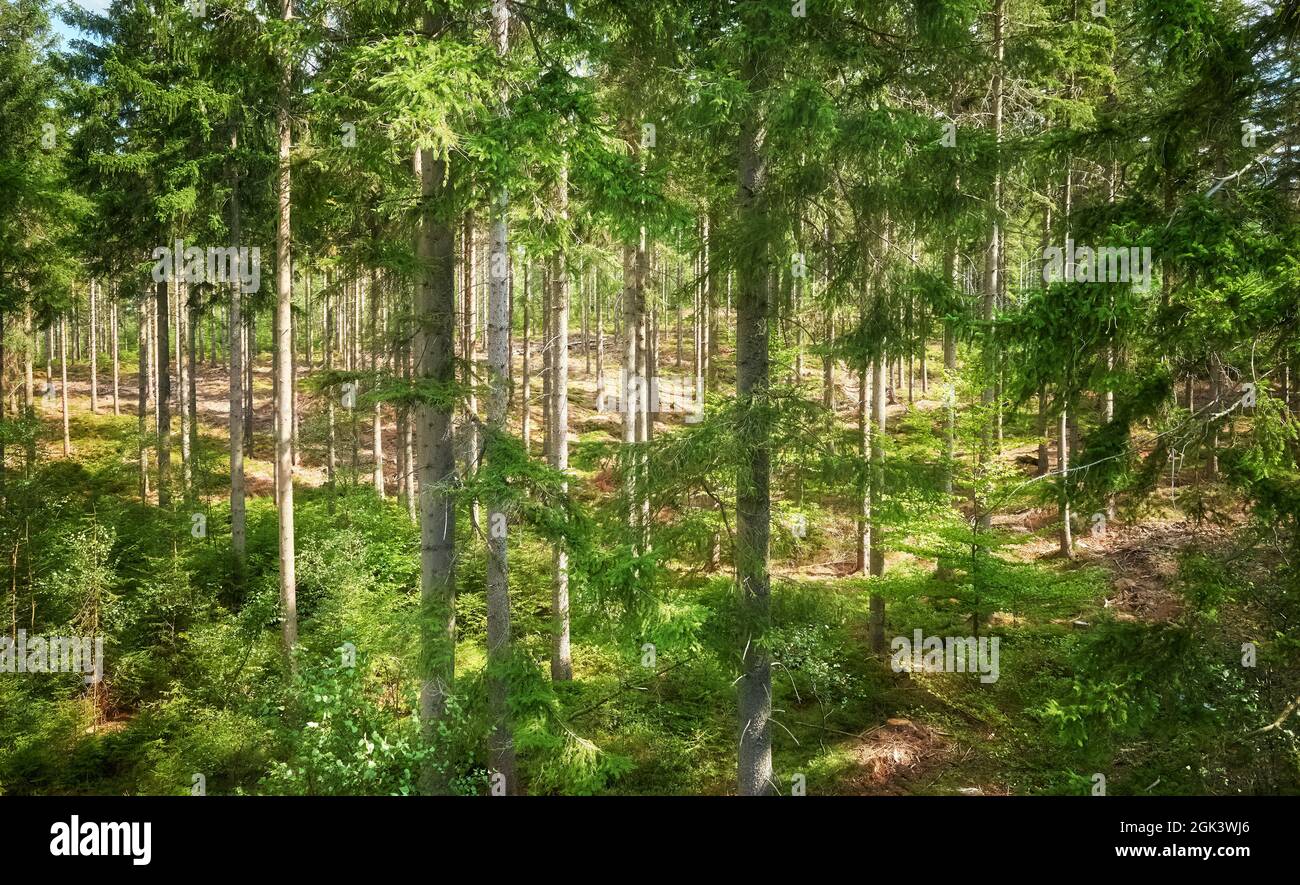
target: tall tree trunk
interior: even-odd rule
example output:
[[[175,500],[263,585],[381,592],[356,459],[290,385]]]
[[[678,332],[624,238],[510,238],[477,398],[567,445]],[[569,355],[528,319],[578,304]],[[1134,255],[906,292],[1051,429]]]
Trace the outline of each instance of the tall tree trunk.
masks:
[[[566,255],[562,248],[551,256],[551,273],[554,346],[552,391],[553,395],[553,441],[550,465],[561,474],[568,470],[568,392],[570,281]],[[554,681],[568,681],[573,678],[570,650],[568,554],[562,541],[556,543],[553,550],[552,601],[552,642],[551,673]],[[562,222],[568,219],[568,186],[566,169],[561,175],[556,194],[556,210]]]
[[[857,408],[859,455],[865,467],[858,492],[859,513],[857,523],[856,570],[864,575],[870,574],[871,524],[872,517],[869,474],[870,464],[869,460],[873,418],[869,405],[873,402],[869,393],[873,375],[864,364],[858,374],[859,390]]]
[[[501,777],[505,794],[518,792],[507,692],[509,683],[504,672],[510,657],[511,641],[507,545],[507,516],[502,503],[494,498],[486,502],[489,516],[487,589],[488,599],[487,627],[489,664],[489,701],[494,725],[490,748],[492,769]],[[489,385],[488,421],[493,444],[499,444],[499,436],[506,434],[506,419],[510,393],[510,261],[507,224],[508,196],[503,188],[496,194],[491,220],[487,330]],[[508,7],[505,0],[494,0],[492,8],[494,41],[499,54],[504,55],[508,48]],[[473,333],[470,325],[466,351],[469,357],[473,352]],[[477,460],[477,442],[471,442],[470,460]],[[472,313],[467,309],[466,323],[472,322]]]
[[[996,421],[994,416],[997,393],[997,378],[998,360],[992,328],[997,296],[1000,291],[1002,267],[1002,241],[1001,220],[1003,183],[1001,174],[1000,151],[1003,124],[1005,0],[993,0],[993,52],[992,111],[991,124],[995,147],[995,168],[993,178],[993,191],[990,209],[992,214],[986,248],[982,300],[982,318],[985,325],[984,370],[982,401],[985,411],[985,421]],[[982,469],[989,470],[994,444],[988,426],[983,430],[980,456]],[[979,529],[986,530],[991,526],[991,515],[986,508],[981,508]]]
[[[825,409],[834,410],[834,361],[831,351],[831,344],[834,340],[834,308],[828,304],[824,312],[824,324],[823,328],[824,350],[822,358],[822,404]],[[826,251],[826,256],[823,262],[822,277],[823,292],[828,292],[830,288],[832,256],[832,237],[831,226],[827,224],[823,232]]]
[[[464,383],[466,387],[465,418],[463,429],[465,476],[472,476],[477,466],[478,452],[476,379],[476,320],[478,308],[477,303],[477,242],[473,210],[466,210],[462,230],[462,293],[463,305],[461,339],[461,353],[464,364]],[[471,522],[476,525],[478,521],[478,508],[476,502],[471,502]]]
[[[1224,411],[1221,401],[1223,373],[1220,357],[1216,353],[1210,355],[1209,366],[1210,398],[1211,408],[1215,414]],[[1219,419],[1213,419],[1209,428],[1207,470],[1209,479],[1214,480],[1219,477]]]
[[[748,254],[738,255],[739,289],[736,314],[737,406],[742,417],[738,433],[742,456],[737,472],[735,566],[741,597],[741,620],[743,649],[742,672],[738,685],[739,724],[738,793],[745,796],[772,793],[771,664],[765,636],[770,624],[770,431],[768,414],[770,375],[769,332],[770,307],[767,232],[770,226],[766,191],[765,130],[752,106],[741,126],[738,160],[738,222]],[[747,81],[750,101],[756,103],[763,87],[758,81],[758,62],[751,49],[741,75]]]
[[[299,321],[297,315],[293,313],[291,307],[291,315],[289,339],[290,345],[288,356],[290,380],[291,402],[290,412],[291,416],[291,463],[294,468],[299,467],[299,447],[300,425],[299,393],[297,356],[298,352],[298,335]]]
[[[160,507],[169,507],[171,501],[170,486],[171,424],[170,403],[171,391],[170,368],[170,317],[169,282],[165,279],[157,283],[156,296],[157,308],[156,313],[155,340],[157,386],[156,402],[158,445],[158,502]]]
[[[1058,457],[1060,474],[1058,487],[1061,524],[1060,535],[1060,553],[1067,558],[1073,558],[1073,547],[1070,505],[1068,490],[1070,454],[1068,408],[1062,403],[1058,424]]]
[[[604,330],[602,310],[602,300],[600,290],[600,276],[597,270],[594,281],[594,303],[596,341],[595,354],[595,363],[597,403],[605,405],[606,387],[604,367]]]
[[[292,361],[291,164],[290,96],[293,71],[287,56],[281,63],[278,109],[278,207],[276,231],[276,352],[279,358],[275,366],[276,417],[275,421],[276,503],[278,519],[279,581],[283,649],[292,669],[293,653],[298,637],[295,558],[294,488],[292,451],[293,395]],[[285,22],[292,20],[292,0],[281,0],[281,19]]]
[[[91,413],[98,413],[98,382],[97,373],[98,365],[97,354],[99,342],[97,338],[98,307],[97,288],[97,282],[93,278],[90,282],[89,295],[89,325],[88,332],[89,338],[90,390]]]
[[[521,391],[521,438],[525,453],[531,452],[531,385],[532,381],[531,354],[531,317],[530,294],[530,276],[528,264],[526,260],[521,263],[523,280],[523,337]],[[598,388],[597,403],[603,403]]]
[[[337,452],[335,396],[332,390],[326,405],[327,431],[327,449],[326,458],[327,480],[329,491],[329,508],[333,509],[337,488]],[[337,304],[339,296],[337,291],[330,292],[327,278],[327,294],[324,308],[326,327],[326,331],[323,343],[324,351],[323,359],[325,370],[327,374],[333,370],[338,343],[338,324]]]
[[[412,419],[412,409],[408,401],[403,400],[401,423],[402,423],[405,472],[405,505],[409,517],[413,523],[418,523],[416,484],[416,464],[414,444],[414,429]],[[407,388],[410,388],[412,381],[412,331],[410,323],[404,318],[403,323],[404,329],[402,339],[402,376]]]
[[[372,425],[372,481],[376,494],[381,500],[386,497],[384,470],[383,428],[382,404],[377,398],[373,406]],[[382,327],[380,306],[381,296],[381,287],[377,279],[372,278],[370,310],[371,344],[371,370],[377,382],[381,368],[381,355],[384,332]]]
[[[111,303],[111,329],[113,412],[115,416],[120,415],[120,349],[119,345],[120,329],[120,286]],[[27,367],[29,385],[30,387],[31,366],[29,359]]]
[[[244,454],[244,351],[245,324],[242,312],[242,284],[237,279],[230,284],[229,305],[229,421],[231,538],[235,564],[236,579],[241,588],[246,554],[246,520]],[[230,227],[231,247],[238,251],[241,236],[241,216],[238,167],[232,166],[231,179]],[[237,128],[231,127],[230,146],[232,153],[238,148]]]
[[[1037,432],[1039,436],[1036,475],[1040,477],[1046,476],[1050,470],[1050,454],[1048,438],[1048,413],[1046,384],[1040,384],[1038,394],[1038,407]]]
[[[63,442],[63,453],[65,457],[71,455],[70,430],[67,373],[67,321],[62,314],[59,319],[59,350],[61,381],[60,387]]]
[[[416,422],[421,538],[421,681],[420,714],[426,740],[433,740],[445,713],[446,700],[454,680],[455,623],[454,555],[456,522],[451,486],[455,476],[455,448],[452,430],[454,403],[449,397],[433,402],[423,398],[416,407]],[[420,226],[417,254],[422,269],[415,308],[416,342],[416,383],[450,388],[455,383],[455,293],[454,222],[442,204],[451,188],[449,160],[439,158],[432,149],[418,152],[415,167],[421,186]],[[431,766],[424,771],[423,786],[426,792],[443,792],[449,786]],[[431,39],[437,30],[433,13],[424,13],[423,34]]]
[[[142,295],[138,302],[137,347],[138,351],[137,368],[137,416],[139,471],[138,480],[138,490],[142,504],[147,504],[149,495],[148,468],[147,424],[149,381],[148,304],[147,295]]]
[[[245,315],[246,319],[242,331],[244,346],[244,431],[243,435],[246,457],[252,457],[254,452],[254,421],[255,417],[254,406],[254,367],[258,352],[256,315],[251,312]]]
[[[872,576],[884,576],[884,566],[883,531],[879,521],[884,481],[884,451],[883,442],[886,431],[887,401],[884,377],[889,365],[883,355],[878,355],[872,371],[872,421],[874,425],[870,443],[870,467],[871,525],[869,530],[871,543],[870,554],[870,572]],[[869,601],[869,628],[872,651],[880,654],[884,649],[884,629],[885,607],[884,599],[878,590],[872,590]]]
[[[23,342],[22,359],[22,387],[23,403],[27,408],[27,416],[31,417],[36,407],[36,379],[34,365],[36,346],[36,337],[31,318],[31,301],[22,304],[22,338]],[[1286,404],[1287,398],[1283,395],[1282,402]]]
[[[182,476],[182,497],[189,501],[194,497],[191,439],[191,403],[190,396],[193,359],[192,336],[192,312],[188,310],[188,284],[183,280],[177,282],[176,318],[178,394],[180,417]]]
[[[487,609],[488,689],[493,725],[490,748],[492,770],[501,776],[505,794],[517,793],[512,731],[508,702],[508,669],[511,652],[511,640],[507,532],[508,517],[503,502],[493,497],[485,502],[488,515]],[[508,194],[503,188],[495,195],[491,217],[487,333],[489,402],[487,416],[489,438],[487,456],[505,434],[510,391],[509,369],[510,293],[508,230],[507,224]],[[492,33],[498,54],[504,57],[508,50],[508,0],[492,0]],[[502,114],[507,97],[502,94]]]

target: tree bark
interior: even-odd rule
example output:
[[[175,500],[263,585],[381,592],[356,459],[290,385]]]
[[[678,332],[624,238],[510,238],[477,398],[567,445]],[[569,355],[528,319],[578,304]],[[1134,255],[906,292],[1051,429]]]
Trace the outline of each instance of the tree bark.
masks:
[[[117,289],[118,297],[114,297],[111,303],[111,315],[110,319],[111,327],[113,413],[116,417],[121,414],[120,409],[120,323],[119,308],[120,288]],[[28,383],[30,388],[31,368],[29,359],[27,366]]]
[[[764,637],[770,623],[769,543],[770,539],[770,430],[768,417],[770,373],[769,336],[769,257],[766,239],[769,226],[766,191],[765,131],[752,104],[741,126],[738,160],[738,223],[749,254],[739,256],[739,289],[736,306],[737,407],[742,418],[738,430],[743,455],[737,473],[736,575],[740,590],[743,645],[742,673],[738,683],[740,733],[738,759],[738,793],[745,796],[772,793],[771,664]],[[744,62],[742,76],[748,83],[748,99],[755,104],[762,90],[752,49]]]
[[[435,398],[423,397],[416,407],[417,465],[419,484],[421,536],[421,684],[420,713],[426,739],[432,741],[445,714],[446,700],[454,681],[455,604],[454,560],[456,524],[452,486],[455,476],[455,448],[452,430],[454,401],[449,393]],[[454,221],[448,218],[448,210],[440,204],[451,188],[449,160],[441,159],[431,149],[418,152],[415,165],[421,188],[420,226],[417,254],[422,268],[415,308],[416,336],[416,383],[449,389],[455,382],[455,312]],[[425,792],[443,792],[449,787],[431,767],[423,773]],[[424,13],[424,34],[430,38],[437,30],[432,13]]]
[[[293,386],[291,354],[292,345],[291,184],[291,130],[289,100],[293,72],[287,57],[281,64],[278,109],[278,207],[276,231],[276,352],[279,357],[275,369],[276,409],[275,434],[276,439],[275,452],[277,481],[276,504],[278,519],[279,583],[283,649],[290,666],[294,666],[293,653],[298,637],[295,558],[294,490],[292,448]],[[281,0],[281,20],[287,22],[292,19],[292,0]]]
[[[568,470],[568,396],[570,281],[566,257],[561,249],[551,256],[551,273],[554,346],[552,391],[553,395],[553,443],[551,453],[551,467],[562,474]],[[563,542],[556,542],[553,551],[552,599],[552,642],[551,673],[554,681],[569,681],[573,678],[570,645],[568,554]],[[568,209],[567,170],[562,172],[556,195],[556,210],[562,221],[567,221]]]
[[[88,333],[89,339],[90,387],[91,413],[98,413],[98,382],[97,373],[98,365],[97,354],[98,348],[97,331],[98,314],[97,283],[92,278],[89,289],[89,324]]]
[[[382,501],[386,496],[384,464],[382,402],[377,399],[373,405],[372,428],[372,481],[376,494]],[[381,289],[378,280],[372,278],[370,308],[371,346],[371,369],[377,384],[381,365],[382,342],[384,337],[380,312]]]
[[[171,502],[170,487],[170,434],[171,426],[170,403],[171,390],[170,373],[170,319],[169,282],[165,279],[156,284],[156,308],[155,341],[157,385],[156,402],[158,445],[158,502],[160,507],[169,507]]]
[[[138,302],[137,346],[138,350],[137,371],[137,417],[139,469],[138,482],[138,489],[142,505],[148,503],[149,487],[148,478],[147,409],[149,385],[148,307],[148,296],[142,295]]]
[[[182,479],[182,495],[188,501],[194,497],[191,428],[193,353],[193,312],[188,308],[189,294],[188,283],[178,280],[176,313],[177,327],[177,364],[181,441]]]
[[[242,284],[237,279],[230,284],[229,305],[229,420],[231,538],[235,564],[236,581],[242,583],[246,552],[246,519],[244,453],[244,389],[244,320],[242,312]],[[231,180],[230,229],[231,247],[238,251],[241,236],[241,215],[238,168],[232,166]],[[238,148],[237,130],[232,127],[230,145],[232,153]]]

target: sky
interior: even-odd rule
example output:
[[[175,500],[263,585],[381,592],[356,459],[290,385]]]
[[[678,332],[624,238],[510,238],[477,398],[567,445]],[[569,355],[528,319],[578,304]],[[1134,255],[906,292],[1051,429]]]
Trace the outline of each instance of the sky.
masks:
[[[68,1],[85,9],[102,14],[106,12],[112,0],[68,0]],[[52,17],[53,31],[65,42],[75,34],[72,28],[61,19],[56,12]]]

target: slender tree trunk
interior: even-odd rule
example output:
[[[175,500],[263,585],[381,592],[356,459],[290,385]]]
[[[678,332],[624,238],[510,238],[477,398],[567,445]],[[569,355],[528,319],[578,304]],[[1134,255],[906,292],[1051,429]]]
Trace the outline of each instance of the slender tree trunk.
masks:
[[[148,309],[148,296],[142,295],[138,302],[137,346],[138,350],[137,371],[137,419],[138,441],[138,490],[142,504],[147,504],[149,492],[148,473],[149,466],[147,441],[148,435],[147,419],[148,407],[149,376]]]
[[[334,505],[337,488],[337,452],[335,396],[333,390],[327,398],[326,412],[327,424],[327,452],[326,463],[331,513]],[[338,293],[334,292],[327,295],[324,309],[327,327],[323,343],[324,351],[324,367],[327,374],[333,370],[338,343],[338,315],[337,311]]]
[[[191,437],[191,389],[193,365],[193,313],[188,308],[188,284],[184,281],[178,281],[176,313],[177,329],[177,364],[181,441],[182,479],[182,495],[187,501],[194,497]]]
[[[522,264],[523,276],[523,338],[521,396],[521,435],[523,447],[526,453],[530,452],[531,436],[531,320],[530,291],[530,276],[528,264],[525,260]],[[597,402],[602,403],[598,389]]]
[[[293,669],[293,652],[298,640],[295,556],[294,486],[292,450],[293,396],[292,361],[291,169],[290,164],[292,137],[289,110],[292,69],[287,58],[281,62],[278,110],[278,207],[276,231],[276,352],[279,356],[275,370],[276,410],[275,433],[275,453],[277,478],[276,497],[279,544],[279,579],[283,651]],[[281,0],[281,20],[287,22],[292,19],[292,0]]]
[[[169,507],[171,502],[170,487],[171,423],[170,404],[171,390],[170,367],[170,317],[169,284],[167,279],[157,283],[156,294],[157,305],[155,346],[156,354],[157,394],[156,402],[158,445],[158,502],[160,507]]]
[[[290,345],[288,356],[290,380],[291,402],[290,412],[291,416],[291,463],[295,469],[299,466],[300,411],[299,406],[298,363],[297,361],[299,321],[297,315],[291,312],[289,339]]]
[[[872,370],[872,421],[874,425],[870,443],[870,510],[871,514],[870,537],[870,572],[872,576],[884,576],[883,531],[879,521],[884,481],[884,450],[883,443],[886,430],[886,391],[883,377],[888,370],[888,364],[883,356],[878,356]],[[884,597],[874,588],[868,601],[870,606],[869,627],[872,651],[879,654],[884,651],[884,630],[885,608]]]
[[[1223,405],[1220,401],[1222,397],[1222,385],[1223,375],[1221,363],[1218,354],[1211,354],[1209,365],[1210,395],[1211,409],[1216,413],[1223,411]],[[1209,479],[1214,480],[1219,477],[1219,420],[1212,421],[1209,431],[1207,469]]]
[[[472,476],[477,466],[478,448],[476,421],[477,417],[477,399],[474,389],[477,382],[475,358],[476,354],[477,281],[476,250],[477,243],[474,213],[470,209],[465,215],[462,231],[462,296],[463,300],[462,327],[462,358],[464,362],[464,381],[467,391],[465,403],[464,444],[465,476]],[[471,522],[478,525],[478,511],[477,502],[471,502]]]
[[[236,580],[242,585],[246,553],[246,515],[244,459],[244,353],[245,324],[242,312],[242,284],[237,280],[230,284],[229,305],[229,421],[231,538],[235,564]],[[232,167],[231,179],[230,231],[232,249],[238,250],[241,237],[241,213],[239,193],[239,176],[237,167]],[[231,127],[230,146],[232,153],[238,146],[237,129]]]
[[[418,523],[416,484],[416,462],[414,444],[414,429],[412,419],[412,409],[409,402],[404,401],[402,407],[403,442],[405,469],[405,504],[410,521]],[[412,382],[412,332],[410,323],[404,320],[404,332],[402,340],[402,366],[403,380],[409,390]]]
[[[65,457],[70,456],[71,452],[67,372],[67,320],[61,315],[59,319],[59,350],[61,381],[60,387],[63,441],[63,453]]]
[[[455,605],[454,557],[456,520],[450,486],[455,474],[455,447],[452,429],[454,403],[449,398],[438,402],[423,400],[416,406],[416,422],[421,534],[421,682],[420,713],[426,739],[432,741],[445,714],[446,700],[454,681]],[[418,152],[414,169],[420,180],[422,197],[417,255],[422,267],[416,306],[416,382],[450,387],[455,381],[455,303],[454,222],[439,203],[450,187],[448,160],[439,158],[431,149]],[[449,787],[431,767],[423,775],[425,792],[443,792]],[[424,13],[423,32],[429,39],[438,31],[432,13]]]
[[[120,409],[120,348],[119,344],[120,330],[120,309],[119,305],[120,291],[120,286],[117,290],[118,296],[111,301],[111,334],[113,393],[113,413],[116,417],[121,414]],[[28,379],[30,383],[31,366],[29,360],[27,365]]]
[[[154,301],[150,306],[150,313],[148,319],[148,348],[149,380],[149,397],[156,412],[158,397],[158,391],[157,330],[156,290]],[[156,427],[156,414],[155,416],[155,429]]]
[[[34,364],[36,345],[36,337],[31,318],[31,301],[27,301],[22,307],[22,340],[23,344],[22,359],[22,387],[23,403],[27,408],[27,416],[34,415],[36,407],[36,380]],[[1287,398],[1283,395],[1282,402],[1286,403]]]
[[[773,792],[771,717],[772,704],[771,663],[765,636],[770,624],[769,542],[770,538],[770,430],[767,412],[770,380],[769,325],[770,318],[767,233],[769,225],[766,189],[765,131],[754,109],[741,125],[738,159],[738,222],[749,253],[738,256],[739,287],[736,316],[737,407],[743,417],[739,430],[742,458],[738,468],[736,502],[736,575],[740,590],[743,654],[738,703],[740,731],[738,759],[738,794],[757,795]],[[758,61],[751,49],[741,72],[753,102],[763,86],[758,81]]]
[[[604,365],[604,329],[602,311],[602,300],[599,287],[600,277],[597,272],[594,282],[594,302],[596,344],[595,351],[595,362],[597,403],[605,406],[606,388]]]
[[[552,391],[553,395],[553,441],[550,465],[561,474],[568,470],[568,394],[570,283],[566,257],[562,249],[551,256],[551,273],[554,346]],[[551,673],[554,681],[568,681],[572,679],[572,666],[570,648],[568,556],[563,542],[557,542],[553,549],[552,598],[552,644]],[[568,209],[567,171],[563,170],[556,194],[556,210],[561,219],[567,219]]]
[[[1000,149],[1003,121],[1005,0],[993,0],[993,48],[992,116],[991,123],[996,151],[999,155],[995,162],[991,208],[992,215],[986,248],[982,300],[982,318],[985,325],[984,368],[982,403],[985,409],[985,420],[996,423],[995,412],[998,360],[992,329],[996,301],[1001,285],[1002,261],[1002,239],[1001,222],[1002,200],[1002,178],[1000,160]],[[993,450],[992,428],[986,427],[983,433],[980,455],[982,469],[988,469]],[[985,507],[980,515],[980,529],[987,530],[991,525],[991,515]]]
[[[254,455],[254,421],[255,417],[254,404],[254,383],[255,379],[254,368],[258,352],[256,315],[248,312],[242,333],[244,344],[244,371],[245,375],[244,392],[244,435],[245,453],[248,458]]]
[[[91,413],[98,413],[98,382],[97,373],[98,365],[97,354],[99,342],[97,338],[98,309],[97,286],[96,280],[91,279],[89,293],[89,323],[88,334],[89,338],[90,390]]]
[[[857,409],[859,453],[865,468],[859,490],[859,514],[857,528],[856,570],[865,576],[870,573],[871,529],[872,516],[869,472],[873,417],[869,407],[872,402],[869,392],[871,388],[873,374],[865,366],[858,372],[859,390]]]
[[[1048,438],[1048,414],[1046,384],[1040,384],[1038,394],[1038,411],[1037,432],[1039,436],[1036,475],[1041,477],[1047,475],[1050,470],[1050,454]]]
[[[1059,505],[1061,522],[1060,537],[1060,551],[1065,558],[1073,558],[1073,547],[1070,505],[1068,490],[1070,453],[1068,410],[1063,404],[1059,417],[1058,429],[1059,493]]]
[[[638,372],[642,342],[638,334],[643,325],[642,319],[645,308],[645,284],[648,267],[646,259],[646,233],[643,227],[639,233],[637,243],[624,247],[624,330],[621,399],[623,426],[623,442],[627,449],[626,476],[626,490],[629,503],[629,527],[638,535],[641,522],[639,498],[641,491],[638,444],[640,440],[639,425],[642,399],[648,396],[647,383]]]
[[[490,745],[491,768],[503,778],[504,793],[517,794],[512,728],[508,703],[508,666],[511,653],[511,637],[507,538],[508,516],[502,501],[492,498],[485,502],[488,514],[487,610],[488,690],[493,723]],[[510,391],[509,369],[510,295],[508,229],[507,225],[508,193],[502,188],[495,196],[491,219],[487,329],[489,454],[505,433]],[[508,0],[492,0],[492,31],[498,55],[504,56],[508,50]],[[507,97],[502,94],[502,114]]]
[[[372,427],[372,481],[377,496],[381,499],[386,498],[384,468],[383,429],[382,404],[377,399],[373,406]],[[377,280],[372,279],[370,309],[371,345],[371,372],[378,380],[378,374],[382,367],[380,354],[384,335],[382,326],[380,306],[381,288]]]

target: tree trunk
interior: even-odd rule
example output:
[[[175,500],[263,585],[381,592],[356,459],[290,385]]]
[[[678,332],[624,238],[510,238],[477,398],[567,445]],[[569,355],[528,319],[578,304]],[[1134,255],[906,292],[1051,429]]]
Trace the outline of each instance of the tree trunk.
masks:
[[[67,382],[67,344],[66,340],[67,324],[65,317],[61,315],[59,319],[59,352],[61,379],[60,391],[61,395],[61,407],[63,442],[63,453],[65,457],[71,455],[69,412]]]
[[[566,257],[562,249],[551,256],[551,271],[554,350],[552,365],[554,376],[552,384],[553,402],[553,441],[551,453],[551,467],[562,474],[568,470],[568,394],[570,283]],[[569,681],[573,678],[570,649],[568,553],[561,541],[553,549],[552,602],[552,644],[551,673],[554,681]],[[561,219],[567,219],[568,209],[567,171],[562,171],[556,195],[556,210]]]
[[[868,405],[873,402],[869,393],[872,375],[865,366],[859,372],[859,393],[857,407],[859,454],[864,466],[863,480],[859,488],[859,516],[857,526],[856,570],[865,576],[870,573],[871,529],[872,518],[870,488],[868,477],[873,418]]]
[[[147,409],[149,385],[148,296],[142,295],[138,302],[137,346],[138,350],[137,371],[137,417],[139,469],[138,489],[142,505],[148,503],[149,487],[148,480]]]
[[[327,482],[329,489],[329,508],[333,511],[337,487],[337,450],[335,392],[331,391],[327,399],[326,411],[327,425],[327,451],[326,458]],[[323,342],[324,352],[323,358],[325,370],[327,374],[333,370],[338,343],[338,291],[327,294],[324,311],[327,328]],[[327,292],[330,287],[327,280]]]
[[[884,481],[884,452],[883,443],[886,430],[886,394],[884,377],[888,364],[881,354],[876,359],[872,373],[872,421],[874,425],[870,443],[870,510],[872,522],[869,529],[871,543],[870,552],[870,572],[872,576],[884,576],[884,565],[883,532],[879,521]],[[883,597],[877,590],[873,590],[870,597],[869,629],[872,651],[879,654],[884,651],[884,626],[885,606]]]
[[[1040,384],[1038,394],[1038,416],[1036,429],[1039,437],[1037,452],[1037,462],[1036,475],[1040,477],[1046,476],[1050,470],[1050,454],[1048,438],[1048,417],[1046,385]]]
[[[472,210],[466,210],[462,231],[462,296],[463,300],[461,357],[464,362],[464,374],[463,381],[466,386],[465,417],[463,429],[465,474],[467,478],[473,475],[477,465],[478,449],[476,421],[477,417],[477,399],[474,388],[477,382],[475,361],[476,351],[477,283],[475,219]],[[471,502],[471,523],[478,524],[478,511],[477,502]]]
[[[97,282],[92,279],[90,283],[89,294],[89,333],[90,392],[91,412],[98,413],[98,383],[97,374],[98,364],[97,355],[98,347],[97,330],[98,315]]]
[[[155,340],[157,387],[156,405],[158,442],[158,502],[160,507],[170,507],[170,434],[171,426],[170,403],[171,390],[170,373],[170,317],[169,284],[165,279],[156,286],[156,327]]]
[[[738,162],[738,220],[746,253],[738,256],[739,286],[736,317],[737,407],[743,418],[738,432],[743,456],[737,472],[735,567],[740,592],[743,659],[738,691],[740,733],[738,759],[738,793],[745,796],[772,793],[771,664],[764,638],[770,623],[769,543],[770,539],[770,428],[767,413],[770,381],[769,324],[770,319],[767,232],[770,226],[766,194],[765,131],[754,109],[741,124]],[[741,75],[748,82],[751,101],[763,90],[757,75],[758,62],[751,50]]]
[[[595,331],[596,337],[595,360],[596,384],[596,402],[601,406],[605,406],[606,390],[604,367],[604,352],[602,302],[599,285],[601,276],[597,273],[594,280],[594,295]]]
[[[382,403],[377,399],[373,406],[372,427],[372,481],[376,494],[382,501],[386,496],[384,464]],[[381,360],[382,341],[384,337],[380,314],[381,286],[372,278],[370,310],[371,344],[371,369],[377,384],[379,373],[382,367]]]
[[[294,665],[293,653],[298,637],[295,559],[294,485],[292,452],[293,394],[292,361],[291,168],[291,127],[289,109],[292,69],[287,58],[281,62],[278,110],[278,207],[276,233],[276,352],[279,357],[275,368],[276,414],[275,428],[276,490],[276,505],[278,520],[279,583],[283,649],[292,670]],[[287,22],[292,19],[292,0],[281,0],[281,20]]]
[[[523,274],[523,340],[521,390],[521,433],[522,443],[525,453],[530,453],[531,437],[531,317],[530,294],[530,276],[528,264],[526,260],[521,263]],[[601,403],[599,389],[596,402]]]
[[[1060,553],[1067,558],[1073,558],[1073,548],[1070,504],[1068,492],[1070,448],[1068,418],[1068,410],[1063,403],[1059,418],[1058,428],[1059,494],[1059,510],[1061,522],[1060,537]]]
[[[454,558],[456,521],[450,485],[455,476],[455,447],[452,433],[454,401],[447,397],[438,401],[421,400],[416,407],[417,460],[421,533],[421,681],[420,714],[426,740],[434,740],[454,678],[455,608]],[[416,383],[451,387],[455,381],[455,302],[454,221],[447,217],[448,210],[439,204],[450,188],[448,162],[429,149],[416,154],[415,169],[421,184],[420,226],[417,254],[422,269],[415,308],[416,344]],[[444,792],[449,786],[431,766],[424,771],[423,786],[426,792]],[[433,14],[425,12],[423,24],[424,35],[430,39],[437,31]]]
[[[113,413],[116,417],[121,414],[120,409],[120,348],[119,344],[120,330],[119,301],[121,288],[117,288],[118,296],[111,301],[111,315],[110,319],[111,327]],[[30,388],[31,370],[30,359],[27,365],[28,382]]]
[[[487,607],[488,691],[493,727],[490,743],[490,764],[493,771],[502,777],[505,794],[517,794],[513,734],[508,703],[508,670],[511,653],[511,639],[507,535],[508,517],[502,501],[491,498],[485,502],[488,515]],[[507,218],[509,204],[507,191],[500,189],[495,196],[491,218],[487,330],[489,453],[505,434],[510,391],[509,367],[510,297],[509,253]],[[503,57],[508,50],[508,29],[509,15],[507,0],[492,0],[492,31],[498,54]]]
[[[191,490],[197,499],[199,492],[195,485],[199,473],[198,450],[197,387],[197,368],[199,364],[198,355],[202,352],[196,350],[196,341],[195,334],[201,323],[201,317],[196,306],[190,303],[187,326],[188,334],[187,340],[188,354],[187,362],[188,372],[187,383],[188,437],[190,453],[191,473]]]
[[[244,319],[242,313],[242,284],[237,280],[230,284],[229,305],[229,429],[231,536],[236,578],[241,587],[246,554],[246,516],[243,430],[244,432]],[[233,169],[231,176],[230,231],[232,248],[238,250],[241,237],[241,218],[238,169]],[[232,127],[230,145],[232,152],[237,148],[237,131]]]
[[[995,148],[995,163],[992,198],[990,208],[992,215],[986,248],[982,300],[982,318],[985,325],[984,371],[982,399],[987,421],[997,421],[994,417],[997,388],[998,359],[992,329],[996,300],[1001,287],[1002,255],[1001,213],[1002,209],[1002,179],[1000,161],[1000,149],[1003,121],[1003,80],[1005,0],[993,0],[993,49],[992,113],[991,124]],[[993,449],[993,439],[987,424],[983,432],[980,456],[983,469],[988,469]],[[980,529],[987,530],[991,525],[991,513],[983,507],[980,518]]]
[[[193,363],[193,313],[188,308],[188,284],[184,281],[178,281],[176,313],[177,327],[177,369],[178,373],[182,472],[182,495],[187,500],[194,498],[191,438],[191,399]]]

